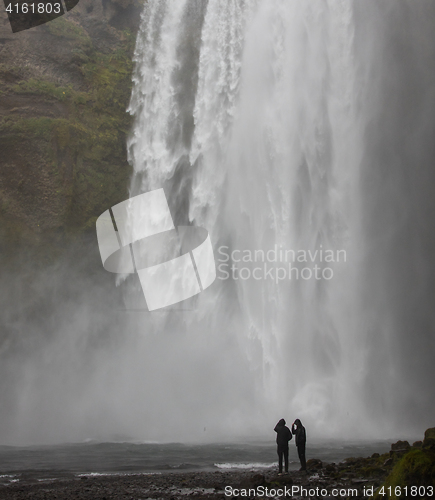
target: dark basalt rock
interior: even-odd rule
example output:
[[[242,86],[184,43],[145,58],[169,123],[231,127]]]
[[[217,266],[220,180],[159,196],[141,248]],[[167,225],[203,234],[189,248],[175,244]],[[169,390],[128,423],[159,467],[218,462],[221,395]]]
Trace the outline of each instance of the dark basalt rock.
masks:
[[[391,451],[401,451],[406,450],[407,452],[410,448],[411,447],[408,441],[403,441],[399,440],[391,445]]]
[[[266,483],[265,476],[262,474],[254,474],[250,479],[250,484],[254,487],[260,486],[265,484]]]
[[[423,448],[426,448],[435,449],[435,427],[431,428],[430,428],[425,431],[424,439],[422,444]]]
[[[323,466],[322,460],[313,458],[314,459],[309,459],[306,464],[308,469],[321,469]]]

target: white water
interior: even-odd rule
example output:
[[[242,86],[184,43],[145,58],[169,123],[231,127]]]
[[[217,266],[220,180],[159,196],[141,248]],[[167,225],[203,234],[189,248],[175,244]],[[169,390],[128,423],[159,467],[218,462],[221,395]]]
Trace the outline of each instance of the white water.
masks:
[[[363,432],[364,413],[359,388],[366,364],[358,322],[361,312],[358,297],[358,170],[361,159],[361,135],[353,49],[354,23],[351,2],[338,0],[299,2],[284,0],[245,2],[211,0],[199,11],[197,2],[175,0],[147,3],[135,55],[136,67],[130,112],[137,117],[129,144],[133,173],[131,195],[164,186],[175,217],[209,230],[217,259],[219,246],[226,245],[230,249],[268,250],[276,247],[313,252],[320,249],[345,250],[346,262],[327,264],[334,272],[333,279],[283,280],[219,280],[201,296],[195,310],[181,319],[180,329],[209,337],[221,357],[241,357],[248,369],[239,376],[249,377],[248,390],[252,392],[248,416],[243,403],[233,410],[238,422],[247,419],[254,430],[284,415],[290,420],[299,417],[316,432],[340,433]],[[237,395],[241,381],[229,385],[218,379],[212,389]],[[215,338],[233,338],[225,345]],[[225,406],[218,405],[219,413],[225,414]],[[185,68],[187,59],[198,59]],[[193,127],[185,117],[193,117]]]
[[[136,49],[133,93],[130,108],[136,120],[128,143],[133,172],[130,195],[164,187],[175,225],[193,224],[209,230],[218,266],[218,280],[182,310],[147,312],[135,276],[113,278],[101,268],[96,239],[38,271],[27,252],[21,268],[0,273],[1,322],[0,367],[0,444],[106,441],[186,442],[266,439],[273,448],[275,423],[281,418],[303,420],[311,447],[315,438],[416,439],[433,423],[435,300],[434,172],[435,88],[433,25],[435,6],[432,0],[411,1],[269,0],[248,1],[152,0],[146,2]],[[277,283],[268,275],[255,279],[224,279],[222,248],[240,259],[241,251],[300,250],[313,252],[346,251],[340,262],[291,262],[296,271],[316,265],[332,268],[333,279],[283,279]],[[289,262],[233,262],[241,274],[266,265],[273,276]]]

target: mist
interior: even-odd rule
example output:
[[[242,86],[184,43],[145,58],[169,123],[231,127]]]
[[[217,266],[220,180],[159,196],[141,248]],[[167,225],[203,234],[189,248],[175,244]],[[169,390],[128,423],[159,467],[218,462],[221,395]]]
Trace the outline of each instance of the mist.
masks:
[[[362,2],[265,0],[251,2],[171,0],[146,3],[137,40],[130,111],[135,121],[127,144],[132,168],[131,197],[163,186],[175,224],[199,225],[209,231],[218,268],[218,279],[184,309],[149,312],[135,302],[140,291],[136,277],[118,277],[103,270],[94,232],[79,241],[53,262],[42,264],[30,249],[18,249],[15,265],[1,272],[0,415],[0,443],[20,445],[97,440],[180,442],[238,440],[268,437],[278,418],[302,418],[310,437],[364,439],[416,436],[433,424],[434,398],[435,208],[435,38],[435,5],[432,1],[372,0]],[[253,268],[266,262],[230,262],[251,272],[249,279],[226,277],[219,269],[223,253],[276,249],[345,251],[346,259],[315,263],[332,270],[332,279],[253,279]],[[314,263],[293,262],[299,273]],[[267,262],[275,277],[281,262]]]

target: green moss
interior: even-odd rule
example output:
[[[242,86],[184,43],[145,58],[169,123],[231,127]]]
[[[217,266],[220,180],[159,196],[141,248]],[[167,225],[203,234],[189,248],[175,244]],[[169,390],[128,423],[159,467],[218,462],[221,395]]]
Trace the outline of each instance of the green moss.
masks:
[[[401,496],[394,496],[394,488],[397,486],[403,488],[406,486],[433,486],[435,483],[435,452],[431,450],[426,450],[416,449],[410,451],[399,460],[386,480],[384,484],[373,497],[375,499],[384,499],[388,498],[395,499]],[[391,488],[393,495],[389,497],[381,494],[388,491],[389,486]]]
[[[21,81],[10,89],[17,94],[25,94],[42,95],[54,98],[60,101],[64,101],[76,97],[76,94],[82,94],[74,91],[71,86],[67,87],[61,87],[50,81],[39,79],[31,78],[29,80]]]
[[[67,18],[59,18],[47,24],[45,29],[52,35],[74,41],[70,45],[75,58],[74,63],[83,76],[84,81],[79,90],[70,85],[61,86],[49,79],[25,78],[25,73],[18,69],[14,72],[14,78],[2,78],[2,74],[10,75],[11,68],[0,67],[0,91],[4,90],[10,95],[40,95],[43,103],[57,102],[55,109],[58,117],[27,116],[18,114],[10,115],[0,121],[0,145],[5,143],[12,155],[19,151],[21,161],[29,163],[37,151],[38,168],[45,171],[57,199],[62,199],[63,212],[54,206],[52,213],[57,213],[47,228],[45,236],[17,220],[12,224],[5,224],[11,217],[7,203],[2,204],[0,212],[0,224],[8,234],[8,241],[30,240],[33,233],[35,245],[46,240],[50,231],[62,231],[62,237],[48,238],[54,245],[66,238],[74,238],[81,233],[94,230],[97,217],[104,211],[127,197],[127,185],[131,170],[126,157],[126,136],[130,129],[132,121],[131,117],[126,111],[131,93],[133,64],[132,59],[135,37],[130,31],[120,32],[116,48],[110,53],[102,53],[95,49],[85,30]]]
[[[59,37],[65,38],[70,40],[74,42],[74,44],[82,48],[91,48],[92,44],[91,39],[84,29],[80,25],[76,24],[70,19],[63,17],[59,17],[46,24],[46,28],[50,34]]]
[[[45,117],[41,117],[39,118],[33,118],[25,119],[19,118],[15,120],[3,119],[0,123],[0,133],[7,135],[17,136],[21,139],[25,140],[30,136],[40,139],[50,140],[52,130],[52,125],[53,119]]]
[[[372,466],[368,465],[370,466],[363,467],[358,471],[360,475],[365,478],[376,477],[382,476],[384,474],[384,470],[380,467]]]
[[[10,83],[18,81],[22,79],[24,75],[24,69],[11,65],[0,63],[0,89],[4,94],[7,89],[8,90]]]

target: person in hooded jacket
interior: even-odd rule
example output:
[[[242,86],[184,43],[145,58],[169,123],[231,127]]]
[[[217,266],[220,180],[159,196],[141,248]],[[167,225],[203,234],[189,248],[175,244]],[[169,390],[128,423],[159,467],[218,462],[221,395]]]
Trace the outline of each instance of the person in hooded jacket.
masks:
[[[284,458],[285,472],[288,473],[288,463],[289,447],[288,443],[292,438],[292,434],[289,428],[285,425],[286,423],[284,419],[280,419],[280,420],[275,426],[274,430],[277,434],[276,440],[277,446],[277,450],[279,461],[279,474],[282,474],[283,457]]]
[[[306,459],[305,455],[306,439],[306,431],[300,420],[296,419],[292,425],[292,434],[295,435],[295,443],[298,451],[298,455],[300,460],[301,466],[300,471],[306,471]]]

